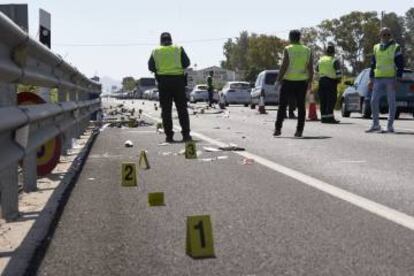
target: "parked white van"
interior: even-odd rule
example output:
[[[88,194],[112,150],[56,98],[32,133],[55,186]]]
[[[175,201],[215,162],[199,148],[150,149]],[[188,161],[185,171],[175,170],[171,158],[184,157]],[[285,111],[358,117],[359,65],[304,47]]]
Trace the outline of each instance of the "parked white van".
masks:
[[[257,77],[254,87],[251,92],[251,107],[255,109],[255,106],[259,104],[260,95],[263,93],[264,95],[264,99],[265,105],[277,105],[279,102],[279,91],[276,91],[276,87],[275,85],[279,72],[278,70],[265,70],[260,73]]]

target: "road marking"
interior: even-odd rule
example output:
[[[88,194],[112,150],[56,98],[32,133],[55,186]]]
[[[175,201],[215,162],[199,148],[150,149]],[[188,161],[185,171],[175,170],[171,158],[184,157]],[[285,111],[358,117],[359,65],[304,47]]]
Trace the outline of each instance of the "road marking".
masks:
[[[401,212],[358,195],[352,193],[307,175],[295,170],[286,167],[252,153],[245,151],[241,152],[233,152],[245,158],[254,159],[257,164],[258,163],[268,168],[290,177],[300,182],[332,196],[347,202],[371,213],[414,231],[414,217],[413,217]],[[192,135],[209,143],[220,147],[227,146],[229,145],[204,135],[200,133],[192,132]],[[156,121],[160,120],[152,116],[146,115],[148,117]]]
[[[336,161],[333,161],[333,163],[342,163],[357,164],[367,163],[367,161],[365,160],[340,160]]]

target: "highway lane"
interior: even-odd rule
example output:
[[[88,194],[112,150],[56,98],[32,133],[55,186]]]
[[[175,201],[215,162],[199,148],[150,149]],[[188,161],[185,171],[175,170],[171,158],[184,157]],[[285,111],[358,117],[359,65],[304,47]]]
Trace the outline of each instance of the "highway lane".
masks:
[[[178,153],[183,144],[159,147],[164,137],[144,128],[136,130],[108,129],[100,135],[63,215],[45,259],[39,271],[40,275],[272,275],[412,275],[414,271],[414,232],[408,229],[306,185],[292,178],[257,163],[249,166],[242,166],[240,155],[221,153],[229,156],[228,160],[212,162],[186,161],[180,156],[162,154],[167,152]],[[229,116],[221,114],[192,116],[193,130],[225,142],[233,142],[245,147],[249,151],[342,188],[347,183],[346,179],[336,182],[332,181],[330,168],[321,166],[324,162],[313,156],[319,166],[306,166],[310,161],[303,158],[316,148],[323,153],[322,157],[346,162],[332,162],[332,170],[344,166],[353,168],[362,164],[340,155],[353,147],[345,144],[345,149],[329,151],[325,146],[335,140],[361,142],[357,132],[364,129],[363,124],[343,125],[344,130],[337,130],[315,123],[309,123],[305,134],[310,137],[322,136],[333,137],[325,139],[292,139],[287,137],[293,133],[294,123],[288,120],[284,138],[271,138],[273,114],[260,116],[245,108],[231,107]],[[197,261],[185,256],[185,216],[206,213],[212,215],[216,245],[216,259]],[[125,190],[119,186],[119,163],[125,160],[134,160],[138,151],[143,148],[148,150],[153,169],[143,173],[144,185],[140,190]],[[145,193],[153,189],[166,191],[167,206],[163,208],[147,208]],[[374,183],[363,184],[366,188],[359,190],[349,184],[354,193],[366,190],[366,197],[375,200]],[[122,141],[130,139],[137,145],[132,151],[124,148]],[[152,105],[145,103],[144,111],[157,117]],[[389,201],[406,213],[410,209],[391,200]],[[397,149],[409,135],[399,136]],[[199,148],[210,143],[200,140]],[[213,156],[204,152],[202,158]]]
[[[317,122],[307,122],[304,134],[304,139],[297,139],[293,138],[296,120],[286,120],[281,138],[273,138],[272,134],[276,112],[274,107],[268,109],[268,115],[258,115],[257,112],[241,106],[230,106],[224,114],[191,116],[192,128],[196,131],[223,142],[235,143],[246,148],[251,152],[283,165],[370,199],[408,214],[414,217],[414,186],[412,180],[414,176],[413,164],[414,160],[414,120],[407,114],[404,119],[396,121],[397,134],[367,134],[363,131],[369,127],[370,120],[364,120],[358,117],[350,118],[340,118],[339,113],[336,117],[341,119],[342,125],[328,125]],[[155,112],[150,104],[144,106],[148,113],[157,116],[159,112]],[[382,124],[385,125],[386,121],[382,119]],[[178,132],[177,139],[181,138]]]

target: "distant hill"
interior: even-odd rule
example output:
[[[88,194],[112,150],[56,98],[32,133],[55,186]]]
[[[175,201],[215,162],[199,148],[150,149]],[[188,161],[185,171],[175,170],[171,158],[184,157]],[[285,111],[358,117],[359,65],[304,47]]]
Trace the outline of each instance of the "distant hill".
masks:
[[[102,85],[102,90],[104,94],[106,93],[110,93],[112,90],[112,86],[117,86],[119,90],[120,87],[121,89],[121,81],[117,80],[107,76],[103,76],[102,78],[101,76],[100,82]]]

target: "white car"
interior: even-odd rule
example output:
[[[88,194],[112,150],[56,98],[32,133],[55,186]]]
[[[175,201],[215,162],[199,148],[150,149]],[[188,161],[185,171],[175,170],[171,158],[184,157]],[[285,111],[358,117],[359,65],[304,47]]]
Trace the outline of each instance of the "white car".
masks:
[[[208,86],[206,85],[196,85],[193,89],[190,94],[190,101],[191,103],[202,102],[208,102]],[[218,101],[218,97],[217,93],[214,93],[213,96],[214,101]]]
[[[142,99],[148,99],[151,92],[151,89],[147,89],[149,90],[145,90],[142,95]]]
[[[236,81],[226,82],[226,84],[221,91],[220,96],[223,97],[224,104],[227,106],[230,104],[242,104],[246,106],[246,107],[251,103],[251,99],[250,90],[251,90],[250,85],[248,82]]]
[[[260,73],[257,77],[254,87],[251,92],[251,107],[253,108],[259,103],[260,97],[263,93],[264,96],[264,101],[266,105],[277,105],[279,102],[279,92],[276,88],[276,82],[279,71],[277,70],[265,70]]]

